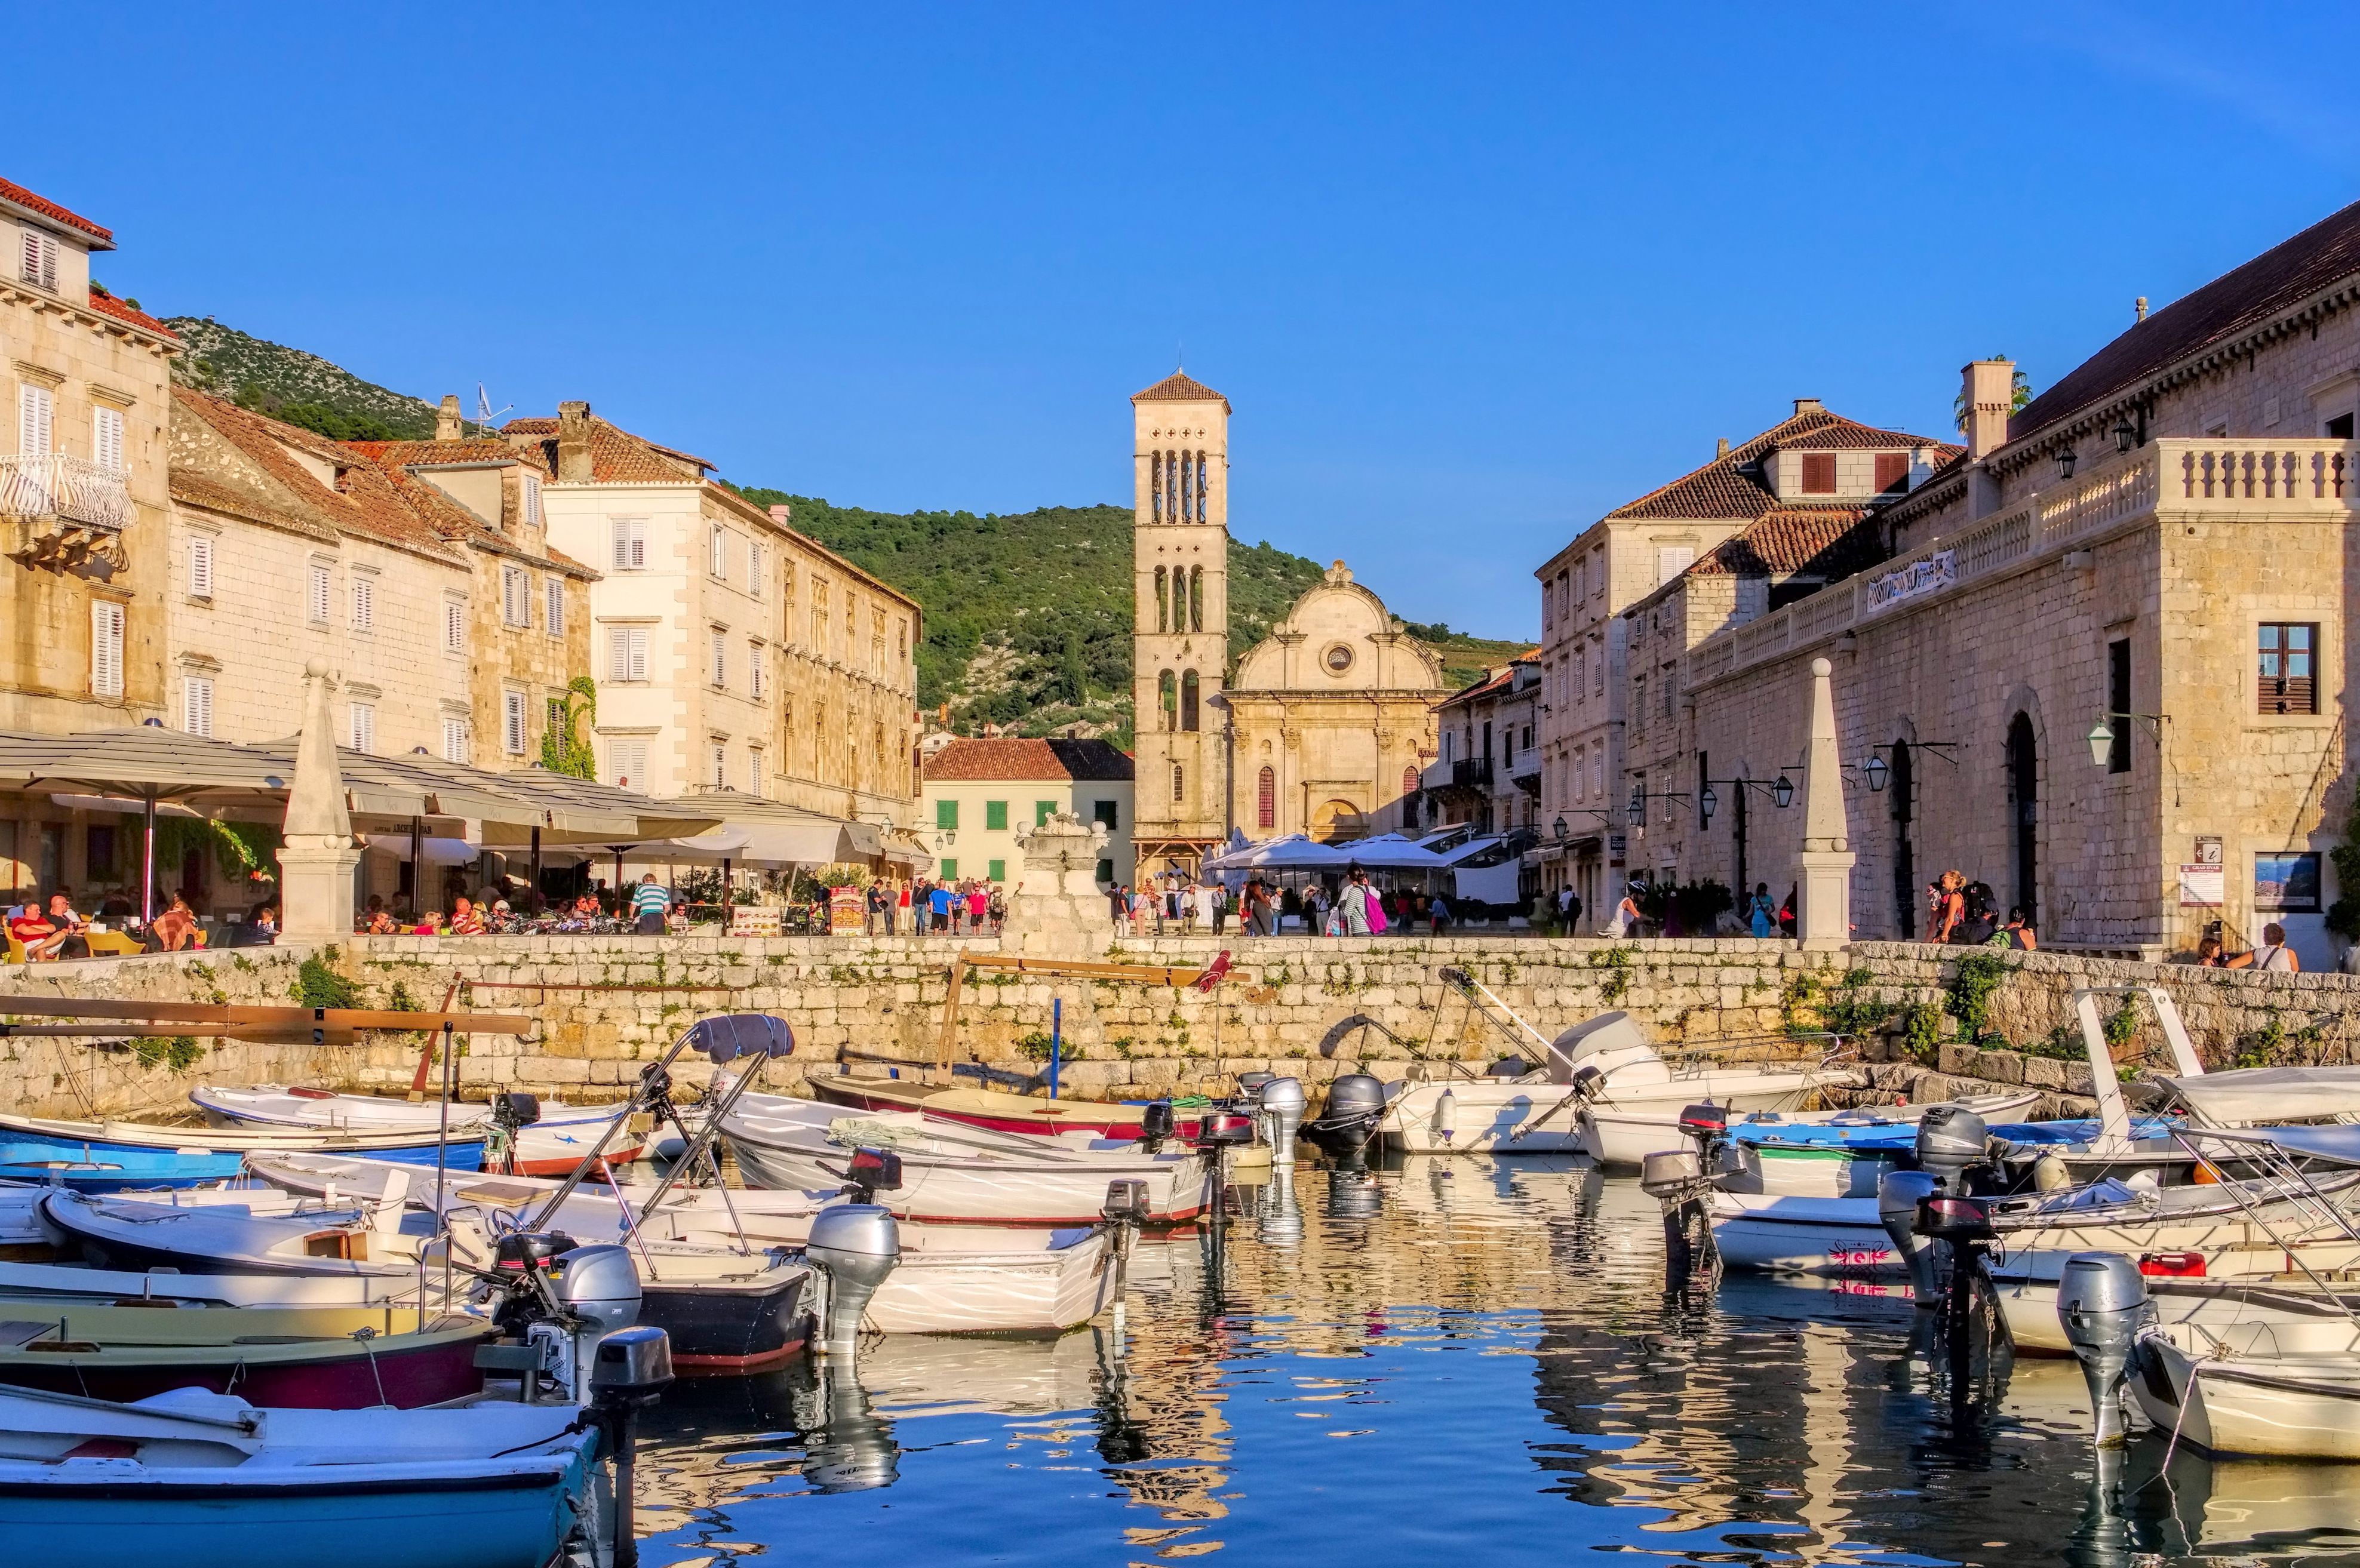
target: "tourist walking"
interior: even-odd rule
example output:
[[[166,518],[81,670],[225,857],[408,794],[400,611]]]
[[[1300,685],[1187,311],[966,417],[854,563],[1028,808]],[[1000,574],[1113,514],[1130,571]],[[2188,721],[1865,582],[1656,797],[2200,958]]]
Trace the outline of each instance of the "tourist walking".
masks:
[[[1637,901],[1640,885],[1634,882],[1626,887],[1626,891],[1606,926],[1603,934],[1617,940],[1637,937],[1641,932],[1644,918]]]
[[[1776,912],[1766,882],[1758,882],[1749,900],[1748,922],[1751,934],[1757,939],[1767,939],[1776,934]]]
[[[1356,863],[1348,868],[1346,880],[1338,897],[1338,907],[1341,916],[1339,934],[1347,936],[1365,936],[1371,933],[1369,912],[1370,891],[1364,872]]]
[[[935,883],[927,894],[927,907],[933,931],[938,933],[947,934],[950,930],[952,895],[949,887],[940,883]]]
[[[643,935],[661,935],[665,933],[667,917],[672,902],[669,891],[660,884],[652,871],[645,874],[631,896],[630,908],[634,921],[634,933]]]
[[[1929,920],[1928,940],[1935,944],[1951,942],[1965,920],[1964,877],[1957,869],[1944,871],[1935,884],[1929,886]]]

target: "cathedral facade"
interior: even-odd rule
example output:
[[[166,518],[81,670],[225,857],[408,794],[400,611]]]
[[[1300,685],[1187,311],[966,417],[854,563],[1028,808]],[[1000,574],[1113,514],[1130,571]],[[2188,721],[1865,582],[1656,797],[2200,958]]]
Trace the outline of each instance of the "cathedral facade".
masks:
[[[1139,877],[1190,872],[1234,831],[1256,840],[1303,833],[1333,843],[1414,826],[1420,769],[1435,755],[1435,704],[1448,695],[1438,659],[1407,632],[1339,561],[1230,670],[1228,633],[1228,399],[1178,372],[1134,396],[1135,540],[1134,696]]]

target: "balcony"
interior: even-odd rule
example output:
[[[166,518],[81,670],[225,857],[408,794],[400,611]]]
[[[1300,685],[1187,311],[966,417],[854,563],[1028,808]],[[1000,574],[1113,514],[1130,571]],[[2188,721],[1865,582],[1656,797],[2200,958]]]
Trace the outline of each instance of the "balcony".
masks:
[[[126,473],[83,458],[52,453],[0,457],[0,537],[5,538],[5,553],[27,566],[104,578],[126,564],[120,537],[134,517]]]
[[[1489,789],[1492,780],[1492,761],[1488,756],[1480,758],[1459,759],[1451,764],[1451,784],[1456,787]]]

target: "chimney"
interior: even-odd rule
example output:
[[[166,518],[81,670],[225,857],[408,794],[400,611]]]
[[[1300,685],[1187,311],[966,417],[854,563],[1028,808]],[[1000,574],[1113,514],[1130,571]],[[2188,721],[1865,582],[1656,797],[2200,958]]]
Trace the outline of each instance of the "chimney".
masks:
[[[562,483],[588,483],[593,476],[590,445],[590,407],[585,400],[563,401],[559,406],[556,479]]]
[[[2007,428],[2013,402],[2015,364],[2010,360],[1995,358],[1972,362],[1962,368],[1967,415],[1966,431],[1969,461],[1979,463],[2007,440]]]
[[[1798,416],[1810,413],[1825,413],[1823,402],[1819,399],[1813,397],[1798,397],[1794,400],[1794,415]]]
[[[2147,318],[2148,308],[2148,300],[2147,297],[2142,296],[2135,298],[2135,321],[2142,321]]]
[[[786,504],[773,504],[768,509],[772,520],[783,528],[792,527],[792,506]]]
[[[463,424],[460,401],[456,394],[445,394],[442,398],[437,413],[435,437],[437,441],[451,441],[463,439]]]
[[[1726,458],[1730,451],[1730,442],[1727,437],[1721,437],[1717,439],[1716,459]]]

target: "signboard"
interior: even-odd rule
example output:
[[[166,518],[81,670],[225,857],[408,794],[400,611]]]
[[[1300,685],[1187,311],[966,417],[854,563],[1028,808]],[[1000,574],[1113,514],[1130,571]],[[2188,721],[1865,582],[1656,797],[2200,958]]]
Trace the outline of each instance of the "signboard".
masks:
[[[837,935],[860,935],[866,932],[866,902],[862,890],[857,887],[840,887],[829,889],[828,898],[829,932]]]
[[[1912,598],[1948,588],[1956,583],[1955,550],[1939,550],[1896,570],[1873,577],[1868,583],[1866,613],[1875,614]]]
[[[2225,902],[2225,868],[2220,863],[2182,863],[2179,869],[2179,904],[2182,907],[2219,907]]]
[[[2224,864],[2223,839],[2215,835],[2200,835],[2195,838],[2193,860],[2201,865],[2218,866]]]
[[[781,935],[782,910],[776,907],[739,906],[732,909],[727,933],[734,937],[760,937]]]
[[[2256,912],[2316,913],[2322,909],[2321,855],[2314,852],[2255,855],[2254,908]]]

